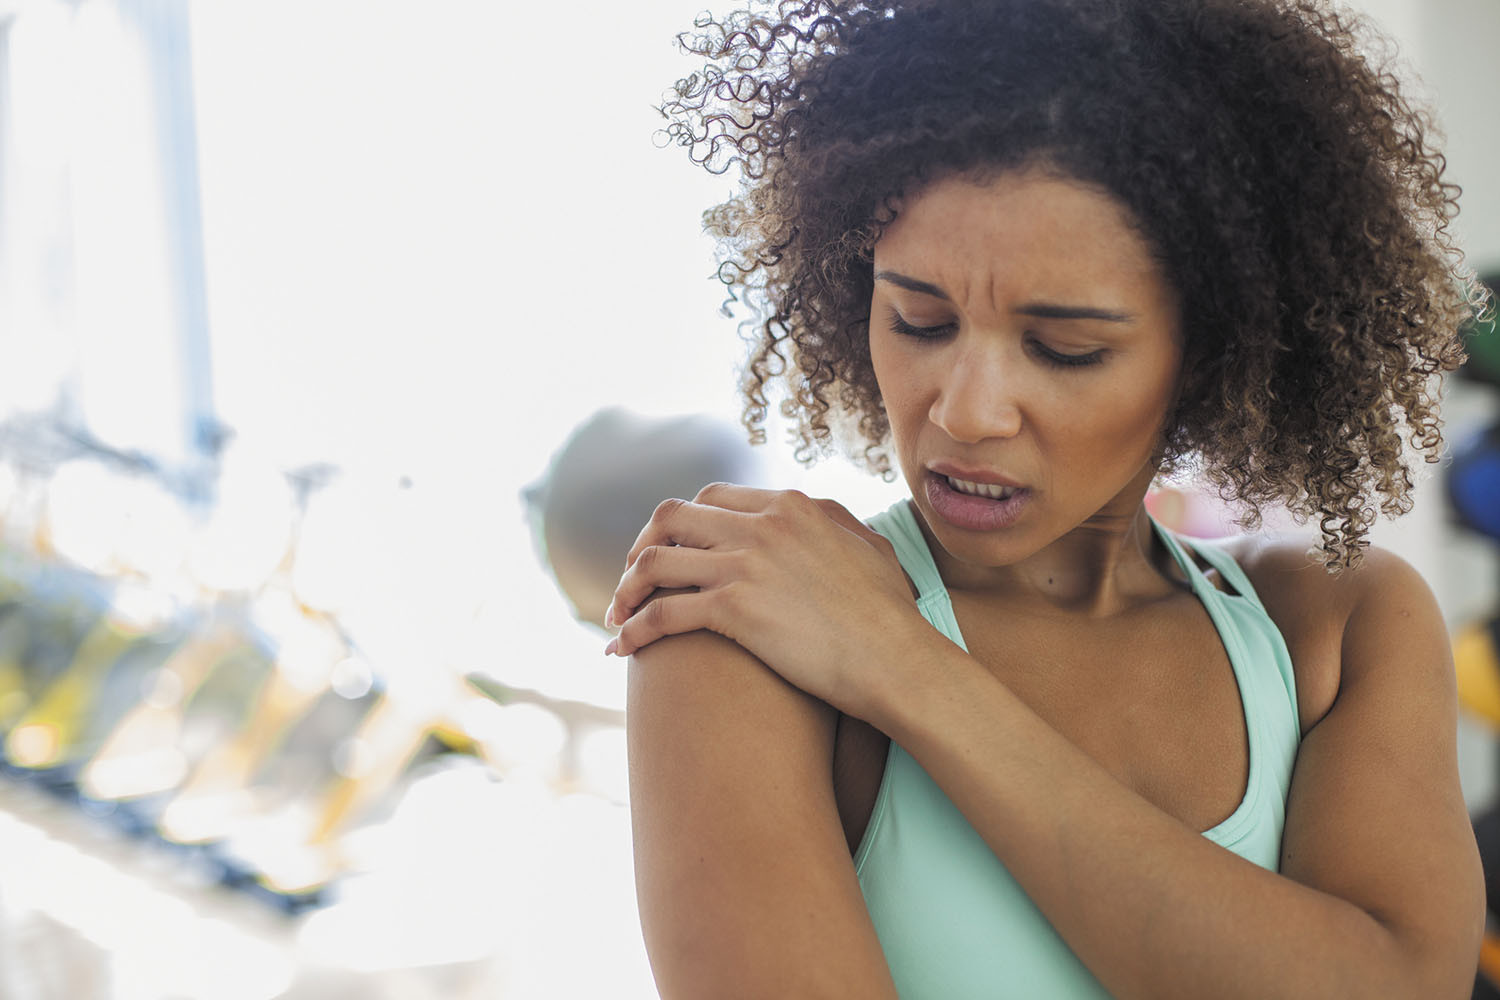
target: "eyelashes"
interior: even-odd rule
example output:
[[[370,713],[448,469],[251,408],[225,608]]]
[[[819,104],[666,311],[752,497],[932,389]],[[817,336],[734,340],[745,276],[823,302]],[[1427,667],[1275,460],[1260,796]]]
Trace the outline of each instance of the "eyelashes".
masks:
[[[1077,368],[1096,365],[1102,362],[1107,351],[1102,349],[1084,354],[1069,354],[1051,349],[1033,337],[1028,337],[1028,349],[1044,363],[1061,368]],[[939,340],[957,331],[957,324],[950,323],[933,326],[916,326],[907,321],[893,308],[890,312],[890,324],[892,331],[900,335],[922,341],[934,341]]]
[[[1054,351],[1035,341],[1031,341],[1031,348],[1048,363],[1059,367],[1074,368],[1100,364],[1103,360],[1105,351],[1101,349],[1087,354],[1075,355]]]
[[[893,309],[890,315],[892,330],[901,335],[925,340],[936,339],[956,331],[956,325],[952,323],[929,327],[916,326],[907,322]]]

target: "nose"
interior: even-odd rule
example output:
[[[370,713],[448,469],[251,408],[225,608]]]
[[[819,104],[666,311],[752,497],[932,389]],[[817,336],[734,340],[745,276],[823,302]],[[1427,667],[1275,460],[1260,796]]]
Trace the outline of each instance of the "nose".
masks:
[[[989,439],[1014,437],[1021,431],[1022,417],[1013,372],[1008,374],[1009,365],[1003,364],[996,358],[978,359],[971,353],[958,359],[940,382],[937,394],[929,410],[929,419],[958,443],[977,443]]]

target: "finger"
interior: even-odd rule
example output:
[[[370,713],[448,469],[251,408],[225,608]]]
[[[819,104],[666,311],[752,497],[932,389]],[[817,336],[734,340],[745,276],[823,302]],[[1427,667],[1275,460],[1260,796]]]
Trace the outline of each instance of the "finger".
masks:
[[[678,545],[704,549],[740,541],[743,537],[742,513],[719,507],[673,498],[661,502],[628,551],[625,566],[629,568],[646,547]]]
[[[722,482],[715,482],[707,485],[698,491],[694,499],[695,503],[746,513],[758,512],[763,510],[780,495],[797,491],[774,490]]]
[[[605,625],[611,626],[628,618],[651,593],[660,588],[706,587],[714,585],[722,574],[716,563],[723,558],[708,550],[684,546],[665,546],[651,545],[640,551],[618,583],[605,618]]]
[[[623,625],[619,633],[606,648],[606,652],[623,657],[631,656],[642,647],[664,636],[712,628],[713,600],[704,591],[668,595],[654,599],[633,615]]]

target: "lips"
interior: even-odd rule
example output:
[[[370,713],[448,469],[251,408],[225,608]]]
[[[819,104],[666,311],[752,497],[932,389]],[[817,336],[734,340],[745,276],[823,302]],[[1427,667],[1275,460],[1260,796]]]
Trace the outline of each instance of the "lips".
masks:
[[[990,531],[1008,528],[1019,520],[1029,506],[1032,490],[1012,484],[989,484],[943,474],[931,469],[926,476],[925,495],[931,510],[941,519],[956,528],[974,531]]]

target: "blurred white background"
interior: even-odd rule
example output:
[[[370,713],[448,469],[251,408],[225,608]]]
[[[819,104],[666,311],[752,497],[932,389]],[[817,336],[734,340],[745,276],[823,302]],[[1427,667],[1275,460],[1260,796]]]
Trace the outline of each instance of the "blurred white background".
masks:
[[[130,506],[137,550],[98,535],[130,501],[120,479],[80,480],[74,514],[29,519],[25,469],[3,481],[10,544],[48,532],[54,549],[97,572],[124,573],[188,607],[204,592],[248,594],[271,574],[297,523],[288,470],[332,483],[310,499],[289,592],[303,605],[336,616],[414,731],[455,697],[449,681],[471,673],[530,694],[516,703],[463,700],[465,731],[487,769],[433,766],[407,781],[381,822],[354,828],[342,851],[356,871],[329,904],[292,915],[181,874],[176,858],[97,833],[70,808],[0,780],[0,997],[651,997],[631,887],[622,734],[623,666],[600,656],[604,634],[580,622],[541,565],[522,497],[575,427],[604,406],[655,416],[706,413],[737,422],[735,321],[718,315],[722,292],[698,215],[729,190],[653,140],[663,88],[695,68],[673,45],[702,0],[589,3],[566,10],[467,0],[261,0],[0,0],[0,423],[57,419],[115,456],[147,456],[187,497]],[[1465,187],[1462,227],[1476,267],[1500,270],[1500,67],[1493,58],[1500,21],[1496,0],[1365,0],[1360,4],[1389,29],[1447,129],[1452,178]],[[1455,626],[1496,606],[1494,553],[1450,529],[1435,480],[1411,517],[1379,534],[1426,572]],[[900,492],[833,459],[809,472],[795,465],[773,430],[768,456],[773,482],[835,497],[862,515],[887,506]],[[1493,748],[1486,732],[1465,724],[1465,783],[1473,804],[1493,795]],[[213,502],[192,498],[208,440],[231,434]],[[1494,418],[1495,402],[1476,389],[1452,398],[1455,434]],[[597,708],[607,723],[581,727],[567,705]]]

